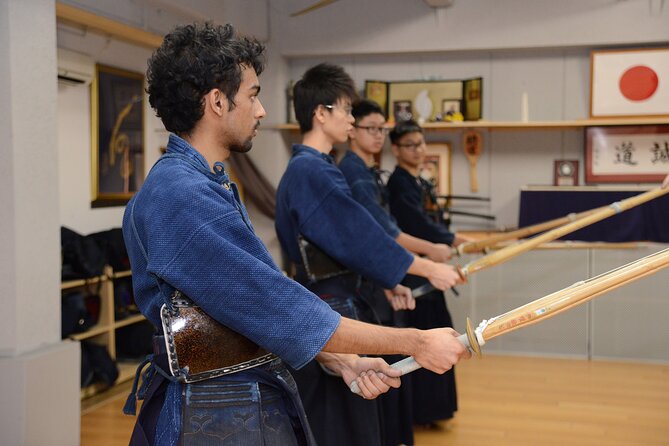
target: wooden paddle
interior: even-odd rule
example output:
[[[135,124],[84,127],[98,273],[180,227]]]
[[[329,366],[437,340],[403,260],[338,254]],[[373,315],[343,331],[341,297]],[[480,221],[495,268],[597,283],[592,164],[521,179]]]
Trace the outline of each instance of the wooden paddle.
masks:
[[[482,152],[482,138],[480,133],[476,131],[471,130],[463,133],[463,140],[464,152],[469,162],[470,170],[470,188],[471,192],[478,192],[479,188],[478,186],[477,169],[476,170],[478,159]]]

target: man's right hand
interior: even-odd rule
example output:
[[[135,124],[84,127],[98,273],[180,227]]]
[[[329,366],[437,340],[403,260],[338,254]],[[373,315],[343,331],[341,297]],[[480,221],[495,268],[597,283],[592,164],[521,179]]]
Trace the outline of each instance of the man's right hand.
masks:
[[[416,360],[421,366],[438,374],[442,374],[449,370],[461,359],[469,359],[472,353],[457,339],[459,335],[456,331],[451,328],[439,328],[430,330],[421,331],[422,345],[413,355]]]
[[[433,263],[429,275],[426,277],[434,287],[443,291],[444,290],[451,288],[457,284],[462,283],[460,275],[455,268],[451,265],[440,263]]]
[[[426,256],[431,260],[435,262],[445,262],[451,258],[452,254],[451,247],[445,244],[435,243],[430,246],[430,249]]]
[[[663,181],[662,186],[662,188],[665,188],[669,186],[669,175],[667,175]]]

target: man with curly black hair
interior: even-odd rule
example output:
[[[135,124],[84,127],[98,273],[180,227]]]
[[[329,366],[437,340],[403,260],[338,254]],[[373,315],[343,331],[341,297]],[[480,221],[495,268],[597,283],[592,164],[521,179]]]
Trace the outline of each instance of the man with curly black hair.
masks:
[[[452,331],[395,330],[372,326],[343,318],[318,297],[283,274],[255,233],[237,189],[222,164],[232,152],[248,152],[265,111],[259,99],[260,85],[258,78],[263,69],[263,47],[257,40],[238,36],[231,25],[196,24],[180,26],[166,36],[160,48],[151,56],[147,73],[149,101],[171,133],[166,152],[152,168],[143,185],[127,205],[123,221],[123,230],[132,268],[135,299],[140,310],[156,327],[162,326],[168,340],[155,338],[155,352],[141,388],[136,392],[137,379],[124,411],[134,413],[135,394],[144,400],[130,444],[183,445],[314,445],[314,441],[294,382],[283,361],[298,369],[325,352],[348,354],[394,352],[414,355],[421,365],[442,373],[468,353],[455,339]],[[185,364],[167,358],[175,352],[168,326],[190,340],[197,327],[163,324],[162,317],[184,302],[195,306],[221,325],[247,338],[243,345],[254,345],[279,357],[254,367],[234,367],[234,373],[220,375],[220,369],[206,370],[218,376],[192,383],[185,379],[191,371]],[[360,358],[346,372],[347,383],[356,382],[365,398],[373,398],[399,384],[399,373],[379,358]],[[198,360],[212,351],[193,341]]]

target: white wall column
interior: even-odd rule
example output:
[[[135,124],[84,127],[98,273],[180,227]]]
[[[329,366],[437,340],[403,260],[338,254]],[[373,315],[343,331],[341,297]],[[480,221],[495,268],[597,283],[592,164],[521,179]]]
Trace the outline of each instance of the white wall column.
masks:
[[[60,259],[57,136],[56,25],[54,0],[0,0],[0,155],[0,291],[0,307],[3,313],[0,328],[0,444],[8,445],[78,444],[80,411],[79,390],[79,344],[60,341]]]

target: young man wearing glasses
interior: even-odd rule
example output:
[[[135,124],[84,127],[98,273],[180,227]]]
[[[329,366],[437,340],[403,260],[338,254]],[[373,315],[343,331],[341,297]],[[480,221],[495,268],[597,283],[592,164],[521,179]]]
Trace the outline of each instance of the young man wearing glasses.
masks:
[[[402,246],[412,252],[424,255],[436,262],[444,262],[450,258],[450,247],[442,243],[434,243],[420,239],[401,231],[390,214],[387,189],[383,183],[376,159],[382,151],[389,129],[385,126],[386,119],[379,105],[371,100],[363,99],[354,103],[352,111],[355,122],[349,134],[349,149],[338,165],[349,184],[354,199],[364,207],[384,229],[393,238]],[[392,390],[379,399],[384,418],[382,425],[385,432],[386,444],[413,444],[411,398],[410,378],[400,389]],[[373,310],[380,324],[402,326],[405,322],[400,320],[404,315],[395,315],[393,310],[403,310],[375,282],[364,280],[359,292]],[[402,358],[385,356],[384,359],[391,363]]]
[[[352,197],[345,179],[328,154],[336,143],[345,143],[352,128],[351,102],[357,97],[352,79],[339,66],[320,64],[308,70],[294,86],[294,101],[296,116],[303,136],[302,143],[293,145],[293,155],[277,189],[275,225],[280,243],[293,267],[296,279],[342,315],[342,322],[358,316],[357,289],[362,275],[394,292],[401,301],[412,302],[409,290],[398,284],[409,271],[427,278],[439,289],[449,288],[460,280],[452,267],[416,257],[397,244]],[[316,359],[323,367],[313,360],[294,374],[314,434],[319,445],[382,445],[376,404],[359,398],[351,393],[346,382],[336,376],[354,368],[359,359],[354,355],[321,354]],[[364,325],[373,329],[394,332],[393,328]],[[452,345],[460,353],[460,346]]]
[[[390,131],[391,149],[397,160],[397,166],[387,182],[390,210],[401,230],[415,237],[435,243],[441,243],[453,246],[467,240],[455,234],[451,233],[442,221],[435,221],[433,216],[425,209],[431,192],[432,184],[420,176],[419,170],[425,158],[426,146],[422,128],[413,120],[400,122]],[[413,417],[415,424],[431,426],[436,421],[452,418],[457,408],[457,399],[454,373],[451,371],[441,376],[424,371],[412,375]],[[407,314],[408,326],[424,329],[438,327],[452,327],[452,322],[443,291],[435,290],[420,298],[414,311]],[[425,283],[424,279],[409,275],[403,283],[410,287],[417,287]]]

